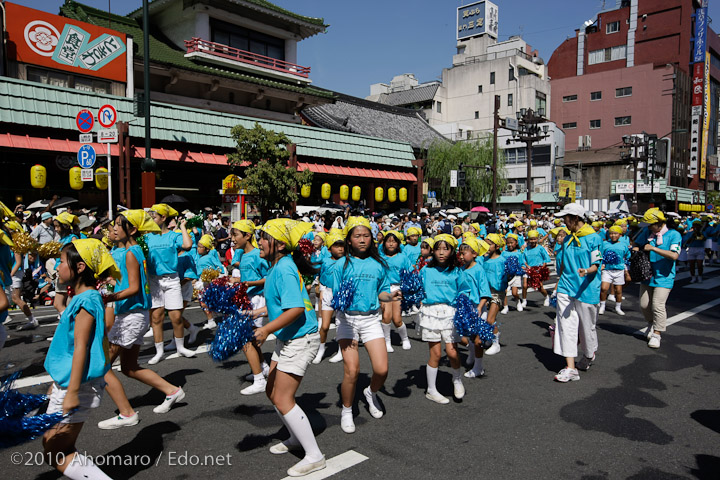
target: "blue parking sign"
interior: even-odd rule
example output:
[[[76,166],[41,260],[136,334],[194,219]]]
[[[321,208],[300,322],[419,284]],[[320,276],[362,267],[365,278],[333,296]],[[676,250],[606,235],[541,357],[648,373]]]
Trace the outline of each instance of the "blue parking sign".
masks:
[[[92,168],[96,161],[96,153],[93,147],[88,144],[83,144],[78,151],[77,156],[78,163],[81,168]]]

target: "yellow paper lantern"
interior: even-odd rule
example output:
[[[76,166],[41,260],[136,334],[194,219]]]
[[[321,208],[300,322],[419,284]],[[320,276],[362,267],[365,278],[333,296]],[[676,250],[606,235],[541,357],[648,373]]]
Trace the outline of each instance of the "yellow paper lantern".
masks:
[[[397,192],[396,188],[392,187],[388,189],[388,201],[392,203],[396,201],[397,199]]]
[[[95,184],[98,189],[103,190],[107,190],[108,186],[108,178],[107,174],[108,170],[104,167],[100,167],[95,170]]]
[[[322,199],[327,200],[330,198],[331,194],[331,187],[329,183],[324,183],[321,188],[321,195]]]
[[[74,190],[81,190],[83,187],[83,183],[81,177],[81,168],[77,166],[70,168],[69,173],[69,181],[70,187]]]
[[[382,187],[377,187],[375,190],[375,201],[380,202],[382,202],[384,198],[384,191]]]
[[[399,198],[400,202],[406,202],[408,198],[408,193],[407,188],[403,187],[399,189]]]
[[[340,190],[340,199],[343,201],[347,201],[349,197],[349,187],[346,185],[341,185]]]
[[[41,189],[45,187],[46,183],[47,175],[46,168],[43,166],[38,164],[31,167],[31,184],[33,188]]]
[[[240,188],[240,177],[234,174],[230,174],[223,179],[222,183],[222,187],[225,193],[230,194],[234,193],[238,193]]]
[[[352,200],[357,202],[358,201],[360,200],[361,196],[361,187],[360,187],[356,185],[352,189]]]
[[[303,198],[307,198],[310,196],[311,192],[311,185],[302,185],[301,190],[301,195]]]

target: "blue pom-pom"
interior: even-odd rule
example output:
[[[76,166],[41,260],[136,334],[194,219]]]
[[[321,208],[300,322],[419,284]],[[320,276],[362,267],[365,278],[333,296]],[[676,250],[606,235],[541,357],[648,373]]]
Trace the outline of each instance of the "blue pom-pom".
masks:
[[[521,267],[517,256],[508,256],[505,261],[505,270],[506,274],[511,276],[522,275],[525,273]]]
[[[469,337],[477,336],[483,341],[492,341],[496,338],[493,332],[495,325],[489,323],[484,320],[478,315],[477,308],[467,295],[461,293],[456,300],[456,312],[453,320],[457,333],[462,336]]]
[[[333,291],[332,308],[337,311],[345,311],[352,305],[356,288],[355,283],[353,278],[351,278],[341,282],[340,286]]]
[[[557,308],[557,296],[555,295],[551,295],[549,299],[549,306],[553,308]]]
[[[219,324],[209,350],[209,354],[214,361],[219,362],[226,360],[238,352],[249,342],[253,340],[253,322],[249,315],[242,312],[236,311],[232,315],[227,315],[223,321]]]
[[[424,296],[424,288],[420,274],[417,270],[400,269],[400,276],[401,282],[400,286],[402,294],[401,305],[401,311],[407,311],[415,306],[419,306]]]
[[[247,297],[247,287],[242,283],[229,283],[226,278],[221,278],[213,281],[200,293],[200,302],[206,306],[208,311],[220,313],[226,315],[230,315],[235,313],[239,310],[246,309],[250,307],[249,301]]]
[[[616,265],[621,263],[621,261],[617,253],[613,251],[609,250],[604,252],[603,257],[603,264],[608,265]]]
[[[0,389],[0,418],[19,418],[36,409],[42,405],[47,399],[46,395],[23,394],[11,388],[14,381],[19,377],[21,372],[18,371],[5,378]]]

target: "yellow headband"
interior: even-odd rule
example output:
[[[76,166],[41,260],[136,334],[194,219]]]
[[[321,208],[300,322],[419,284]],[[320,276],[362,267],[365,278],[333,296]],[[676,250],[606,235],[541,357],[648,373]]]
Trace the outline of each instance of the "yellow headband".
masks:
[[[114,278],[121,279],[121,273],[116,263],[105,246],[100,240],[88,238],[89,239],[78,239],[71,241],[78,253],[88,268],[94,272],[95,279],[99,277],[102,273],[106,272]]]
[[[392,230],[385,232],[384,240],[385,239],[390,235],[393,235],[397,239],[400,244],[404,244],[404,235],[400,232],[396,230]]]
[[[324,244],[327,234],[324,232],[314,232],[310,234],[313,236],[313,240],[316,237],[318,237],[322,239]]]
[[[149,233],[160,233],[161,229],[160,228],[149,215],[148,213],[140,209],[136,209],[132,210],[126,210],[120,213],[123,216],[142,234]]]
[[[414,235],[418,235],[418,236],[422,235],[422,231],[421,228],[415,227],[409,227],[407,231],[407,235],[410,236]]]
[[[550,233],[553,237],[554,238],[561,232],[569,233],[569,230],[565,227],[557,227],[550,230]]]
[[[525,225],[522,222],[518,221],[517,221],[513,223],[513,227],[516,228],[523,226]]]
[[[162,204],[155,204],[149,209],[155,212],[162,216],[167,217],[176,217],[180,214],[175,209],[166,204],[160,203]]]
[[[533,238],[539,238],[540,235],[538,231],[536,230],[530,230],[527,235],[528,239]]]
[[[499,248],[501,248],[505,246],[505,241],[501,235],[494,233],[490,233],[492,234],[487,235],[486,240],[487,240],[493,243]]]
[[[435,240],[433,238],[429,237],[422,241],[422,243],[427,243],[431,250],[432,249],[433,249],[435,244]]]
[[[657,208],[652,208],[647,210],[644,215],[642,220],[644,223],[653,224],[666,221],[666,217],[664,213]]]
[[[464,241],[464,243],[471,247],[475,251],[477,255],[482,256],[489,250],[489,245],[485,241],[474,238],[469,238]]]
[[[475,238],[475,234],[473,232],[467,231],[463,233],[462,236],[463,239],[471,238]]]
[[[212,235],[208,234],[204,234],[198,242],[198,244],[205,247],[209,250],[212,250],[214,247],[214,239]]]
[[[471,227],[477,232],[479,233],[481,229],[480,224],[478,223],[471,223],[470,226]]]
[[[358,216],[350,216],[347,221],[344,229],[344,234],[346,235],[354,228],[358,226],[363,226],[367,228],[372,231],[370,223],[366,218]]]
[[[54,218],[57,221],[62,224],[70,226],[75,225],[79,223],[78,217],[74,215],[67,212],[62,212]]]
[[[628,224],[627,223],[627,218],[622,218],[624,219],[619,219],[614,222],[614,225],[620,226]]]
[[[558,218],[557,218],[553,220],[554,225],[560,225],[562,223],[562,219]]]
[[[447,234],[440,234],[435,236],[434,241],[435,239],[435,244],[436,246],[438,242],[444,241],[454,249],[456,249],[458,245],[457,239],[451,235]]]
[[[537,226],[537,221],[533,220],[530,220],[529,224],[531,225],[529,226]]]
[[[327,248],[331,247],[335,244],[339,242],[343,242],[343,244],[345,240],[345,236],[340,232],[341,233],[337,233],[333,232],[335,233],[328,233],[325,237],[325,244]]]
[[[519,242],[519,238],[518,235],[514,234],[515,233],[511,233],[506,235],[506,239],[511,239],[511,238],[518,242]]]
[[[611,233],[615,233],[622,234],[623,232],[621,227],[616,225],[614,225],[609,228],[609,232]]]
[[[255,236],[255,232],[256,226],[252,221],[248,220],[239,220],[232,223],[232,228],[242,232],[251,234],[251,243],[253,247],[258,248],[258,244]]]
[[[303,238],[303,236],[312,230],[312,223],[303,222],[299,222],[295,220],[282,218],[270,220],[263,225],[262,230],[276,240],[285,244],[288,249],[292,251],[296,249],[299,241]]]

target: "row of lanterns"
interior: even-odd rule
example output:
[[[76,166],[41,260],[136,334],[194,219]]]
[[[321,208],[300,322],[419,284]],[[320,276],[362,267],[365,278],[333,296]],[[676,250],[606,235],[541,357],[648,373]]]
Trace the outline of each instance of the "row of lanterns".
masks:
[[[31,185],[34,188],[40,189],[45,188],[47,179],[47,172],[45,167],[41,165],[35,165],[30,169]],[[82,190],[84,182],[82,181],[81,168],[76,166],[69,169],[69,181],[70,187],[74,190]],[[101,190],[106,190],[108,187],[108,182],[107,169],[103,167],[100,167],[95,170],[94,178],[96,187]]]
[[[361,188],[357,185],[352,187],[352,191],[348,185],[341,185],[339,193],[341,201],[346,201],[350,198],[357,203],[361,198]],[[388,201],[392,203],[398,200],[401,202],[406,202],[408,193],[405,187],[398,189],[392,187],[388,189]],[[330,183],[324,183],[321,187],[321,198],[327,200],[330,198],[332,191]],[[384,201],[384,190],[382,186],[375,189],[375,201],[380,202]],[[303,185],[301,188],[301,197],[308,198],[311,193],[311,185]]]

